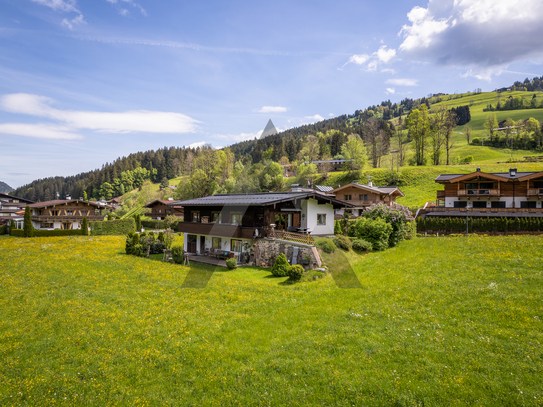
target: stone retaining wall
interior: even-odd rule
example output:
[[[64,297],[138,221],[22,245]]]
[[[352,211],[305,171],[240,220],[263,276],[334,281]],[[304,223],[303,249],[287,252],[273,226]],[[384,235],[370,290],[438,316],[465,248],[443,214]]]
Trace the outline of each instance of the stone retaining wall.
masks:
[[[259,239],[254,243],[255,251],[255,260],[257,266],[266,267],[272,267],[275,260],[281,253],[285,254],[290,264],[292,264],[292,258],[295,246],[299,248],[298,257],[298,264],[301,264],[306,268],[311,268],[321,267],[322,263],[320,256],[315,246],[301,244],[283,240]],[[309,264],[302,264],[303,260],[309,255]]]

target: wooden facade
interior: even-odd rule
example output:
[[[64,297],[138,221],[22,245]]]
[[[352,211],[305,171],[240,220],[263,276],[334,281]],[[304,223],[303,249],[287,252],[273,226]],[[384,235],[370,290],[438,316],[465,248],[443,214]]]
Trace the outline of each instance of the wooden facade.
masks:
[[[475,214],[480,211],[482,217],[486,213],[502,213],[512,217],[517,213],[543,213],[543,172],[519,172],[511,168],[510,173],[484,173],[479,170],[469,174],[443,174],[436,178],[436,182],[443,185],[445,189],[437,191],[436,205],[427,208],[426,212],[434,216],[443,216],[457,212],[465,212],[466,207]]]
[[[144,206],[152,210],[147,212],[144,214],[154,219],[164,219],[168,216],[173,215],[171,216],[182,217],[184,216],[184,211],[182,206],[173,206],[169,205],[174,201],[162,200],[156,200]]]
[[[361,210],[372,205],[381,203],[389,206],[393,205],[398,197],[405,196],[397,187],[376,187],[370,184],[371,185],[358,184],[356,181],[328,192],[334,194],[338,200],[354,205],[354,209],[352,211],[353,215],[357,216]]]
[[[54,201],[43,202],[29,205],[32,212],[32,222],[35,229],[80,229],[84,216],[89,221],[101,221],[105,218],[102,214],[103,208],[97,204],[80,200],[58,200]]]

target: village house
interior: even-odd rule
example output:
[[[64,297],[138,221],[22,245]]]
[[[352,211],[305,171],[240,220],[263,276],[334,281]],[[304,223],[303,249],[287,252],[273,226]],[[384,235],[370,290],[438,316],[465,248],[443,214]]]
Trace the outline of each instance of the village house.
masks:
[[[24,212],[25,207],[29,204],[35,203],[33,201],[17,197],[4,193],[0,193],[0,225],[10,222],[12,220],[19,220]]]
[[[184,233],[184,252],[203,254],[215,249],[229,251],[232,257],[237,257],[251,245],[253,240],[270,236],[279,231],[295,233],[301,236],[326,236],[334,234],[334,209],[344,207],[345,203],[338,200],[332,196],[313,191],[291,192],[216,195],[179,202],[170,203],[169,206],[183,205],[185,215],[184,221],[178,224],[179,232]]]
[[[509,173],[484,173],[478,168],[476,172],[465,174],[443,174],[436,178],[435,182],[444,186],[444,190],[437,190],[436,206],[428,204],[420,211],[419,216],[444,217],[466,216],[466,211],[469,211],[469,217],[543,217],[543,172],[519,172],[515,169],[510,169]]]
[[[88,202],[80,200],[64,199],[66,200],[56,200],[37,203],[28,205],[31,209],[32,223],[35,229],[47,229],[45,230],[60,229],[66,230],[75,229],[80,229],[85,215],[88,221],[103,221],[104,217],[102,214],[103,206],[93,202]],[[24,227],[19,224],[18,228]]]
[[[405,196],[399,188],[394,186],[380,187],[374,186],[371,179],[367,185],[358,183],[358,181],[354,181],[350,183],[332,190],[326,193],[334,195],[338,199],[350,205],[336,211],[336,215],[343,215],[345,209],[349,210],[353,216],[358,216],[369,206],[380,203],[390,206],[395,203],[397,198]]]
[[[184,216],[183,206],[179,205],[169,205],[173,203],[173,199],[168,200],[156,200],[151,202],[144,207],[152,210],[145,213],[145,216],[148,216],[155,220],[162,220],[166,218],[166,216],[172,215],[181,218]]]

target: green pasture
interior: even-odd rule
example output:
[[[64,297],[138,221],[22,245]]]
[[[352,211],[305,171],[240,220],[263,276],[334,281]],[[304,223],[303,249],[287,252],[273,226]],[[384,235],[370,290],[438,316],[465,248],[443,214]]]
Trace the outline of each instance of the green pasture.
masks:
[[[166,406],[218,405],[453,406],[479,405],[486,406],[541,405],[543,364],[542,237],[514,236],[510,237],[432,238],[404,241],[396,248],[363,256],[339,251],[324,258],[335,274],[314,282],[284,286],[284,278],[272,278],[268,270],[250,267],[229,271],[195,267],[188,276],[189,268],[123,254],[123,237],[0,238],[0,406]],[[351,268],[359,281],[358,288],[342,288]]]

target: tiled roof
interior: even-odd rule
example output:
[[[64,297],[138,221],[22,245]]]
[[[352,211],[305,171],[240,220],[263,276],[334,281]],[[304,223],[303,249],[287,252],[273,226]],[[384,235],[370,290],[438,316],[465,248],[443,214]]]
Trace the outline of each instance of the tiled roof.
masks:
[[[509,172],[501,173],[491,173],[479,172],[480,176],[484,178],[485,174],[487,174],[501,177],[511,179],[517,179],[529,175],[533,174],[538,172],[516,172],[515,176],[511,176]],[[437,177],[434,181],[449,181],[455,178],[465,176],[472,173],[466,173],[464,174],[442,174]]]

